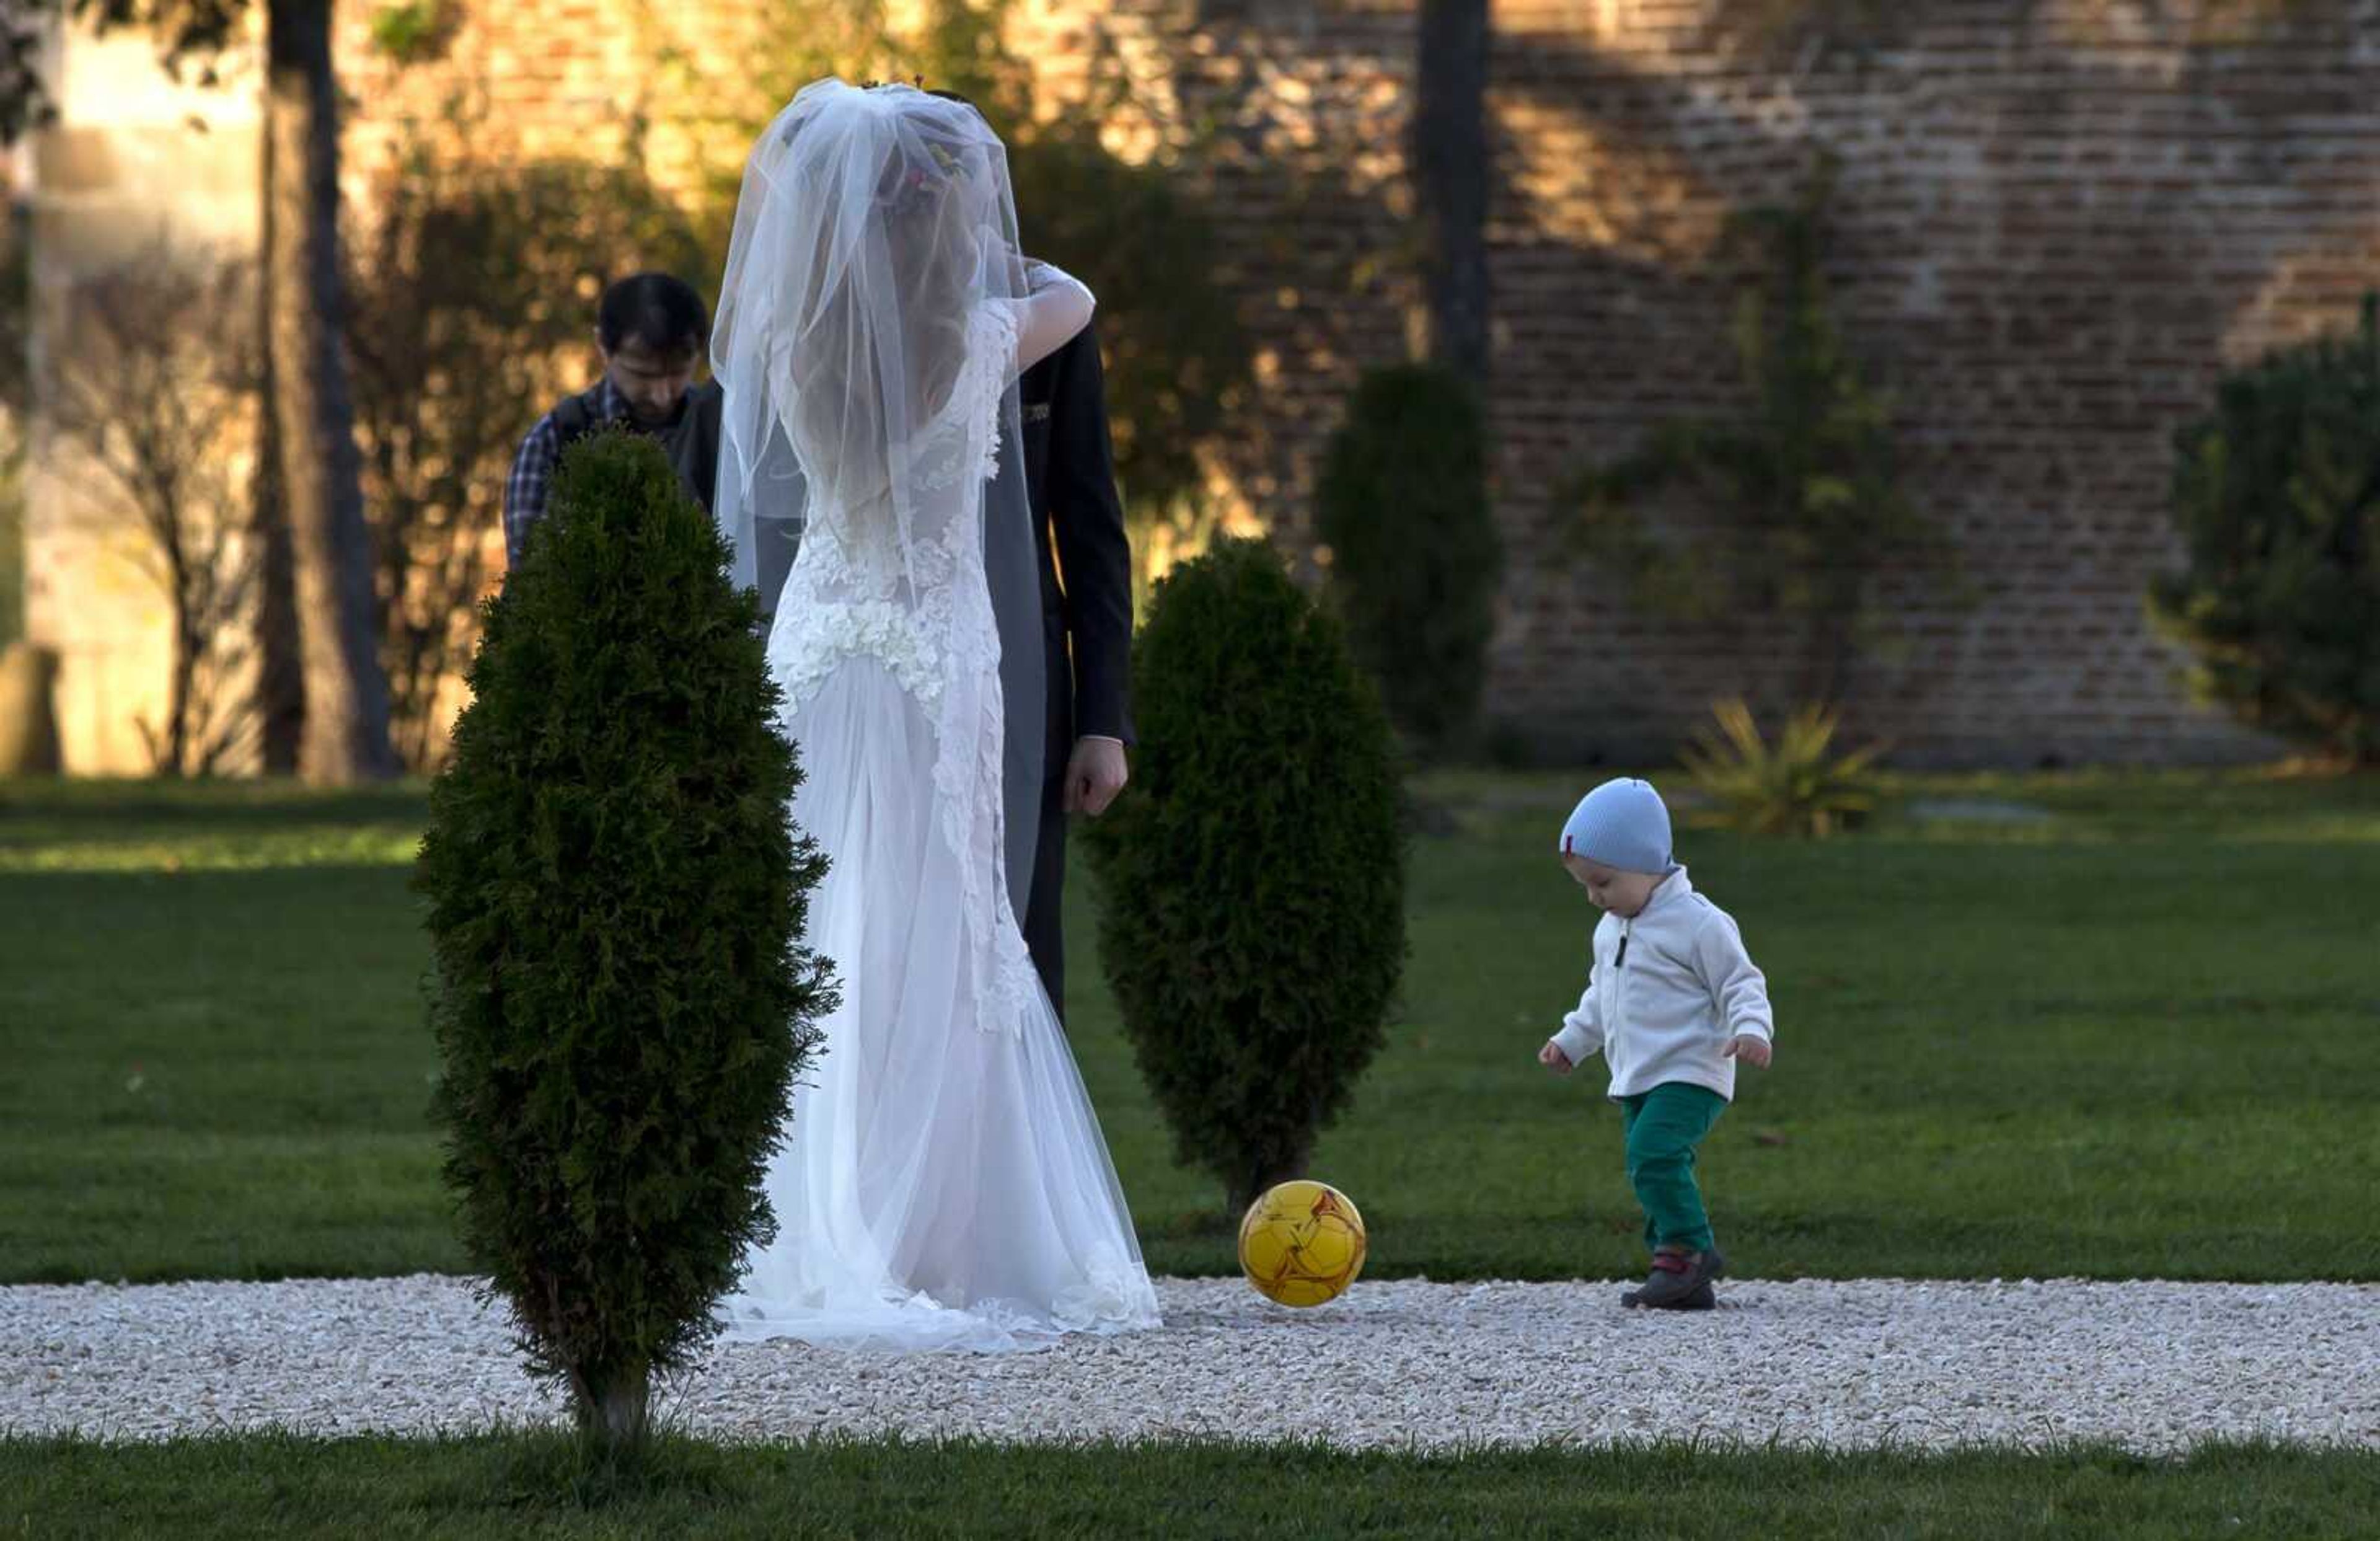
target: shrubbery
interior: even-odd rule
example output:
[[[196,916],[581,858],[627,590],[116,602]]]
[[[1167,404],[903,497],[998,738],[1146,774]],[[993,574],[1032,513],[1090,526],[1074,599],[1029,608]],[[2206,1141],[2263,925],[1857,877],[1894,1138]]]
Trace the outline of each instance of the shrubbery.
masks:
[[[1302,1172],[1319,1132],[1346,1106],[1359,1075],[1380,1047],[1405,957],[1398,772],[1388,721],[1370,681],[1356,668],[1338,625],[1290,580],[1277,553],[1260,541],[1225,541],[1160,583],[1134,661],[1140,743],[1131,791],[1087,834],[1101,896],[1100,948],[1139,1066],[1175,1135],[1178,1159],[1218,1176],[1235,1212],[1272,1183]]]
[[[1330,575],[1356,655],[1379,683],[1393,722],[1417,746],[1451,747],[1472,724],[1480,700],[1501,566],[1500,550],[1488,496],[1486,424],[1475,392],[1451,371],[1416,364],[1372,371],[1357,385],[1346,422],[1331,442],[1318,483],[1318,532],[1331,552]]]
[[[607,432],[569,452],[524,562],[492,604],[449,765],[436,782],[418,874],[435,955],[431,1017],[445,1069],[435,1098],[468,1254],[511,1307],[534,1369],[567,1380],[583,1426],[618,1442],[642,1437],[650,1373],[682,1365],[710,1333],[712,1303],[732,1286],[741,1254],[773,1228],[759,1181],[782,1132],[792,1081],[815,1047],[814,1018],[832,1004],[826,965],[796,941],[824,859],[789,829],[785,809],[800,778],[793,749],[771,726],[777,697],[755,634],[757,601],[730,584],[725,545],[652,442]]]
[[[2222,382],[2213,412],[2180,432],[2172,511],[2187,547],[2187,565],[2153,585],[2151,612],[2196,655],[2195,686],[2247,722],[2365,764],[2380,759],[2380,296],[2366,301],[2360,329],[2272,354]]]

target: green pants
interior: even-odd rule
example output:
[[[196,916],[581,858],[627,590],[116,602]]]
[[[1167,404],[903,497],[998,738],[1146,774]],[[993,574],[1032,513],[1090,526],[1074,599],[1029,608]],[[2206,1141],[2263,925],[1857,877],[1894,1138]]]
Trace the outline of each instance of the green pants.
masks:
[[[1727,1105],[1727,1099],[1706,1087],[1683,1083],[1664,1083],[1644,1093],[1618,1098],[1622,1111],[1628,1178],[1646,1215],[1645,1238],[1649,1249],[1667,1246],[1699,1252],[1713,1246],[1714,1238],[1694,1175],[1695,1149]]]

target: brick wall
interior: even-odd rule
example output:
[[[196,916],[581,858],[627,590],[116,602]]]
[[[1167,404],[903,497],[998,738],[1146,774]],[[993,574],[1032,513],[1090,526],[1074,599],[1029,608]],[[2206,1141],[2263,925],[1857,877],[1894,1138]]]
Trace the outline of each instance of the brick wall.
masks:
[[[1583,457],[1621,452],[1664,417],[1727,409],[1736,390],[1712,242],[1729,210],[1789,196],[1815,147],[1840,156],[1841,304],[1852,345],[1896,392],[1916,500],[1958,534],[1980,602],[1945,611],[1913,591],[1852,695],[1859,728],[1890,735],[1912,761],[2223,760],[2270,747],[2183,700],[2174,655],[2143,623],[2142,588],[2172,552],[2164,508],[2171,431],[2203,406],[2224,365],[2350,318],[2380,251],[2380,0],[2304,0],[2285,28],[2245,30],[2217,0],[1912,0],[1876,46],[1755,46],[1718,23],[1748,8],[1733,0],[1497,0],[1491,109],[1499,507],[1510,559],[1488,710],[1549,754],[1619,760],[1663,751],[1717,695],[1778,687],[1761,627],[1693,628],[1649,618],[1567,555],[1547,491]],[[1414,230],[1401,144],[1412,82],[1412,0],[1018,0],[1017,30],[1061,112],[1093,42],[1124,60],[1146,116],[1111,125],[1111,141],[1133,154],[1180,152],[1195,122],[1212,129],[1181,173],[1210,193],[1227,231],[1221,283],[1240,295],[1259,349],[1252,420],[1216,457],[1217,480],[1310,560],[1311,475],[1358,372],[1406,355]],[[713,79],[767,53],[745,6],[614,0],[504,7],[474,2],[444,63],[399,71],[364,45],[370,6],[345,6],[340,66],[355,100],[346,175],[360,203],[409,136],[444,134],[483,155],[642,153],[657,183],[687,192],[738,159],[659,55],[682,48]]]
[[[1224,231],[1224,266],[1214,279],[1239,293],[1252,334],[1258,394],[1247,431],[1219,448],[1218,469],[1234,495],[1291,550],[1311,555],[1310,484],[1324,443],[1342,417],[1345,396],[1362,370],[1407,357],[1410,310],[1418,302],[1412,198],[1403,144],[1410,107],[1414,21],[1409,5],[1276,0],[1116,0],[1105,5],[1062,4],[1043,10],[1059,39],[1074,29],[1096,28],[1132,62],[1139,95],[1162,120],[1151,135],[1179,156],[1183,175],[1202,188]],[[1189,150],[1189,124],[1207,129]]]
[[[1855,725],[1890,737],[1909,762],[2018,763],[2236,759],[2272,746],[2185,701],[2177,656],[2144,622],[2143,586],[2173,554],[2165,507],[2172,431],[2204,406],[2224,365],[2349,319],[2380,266],[2380,5],[2356,0],[2306,6],[2293,26],[2255,31],[2211,7],[1936,0],[1912,6],[1879,49],[1758,47],[1718,24],[1745,8],[1694,0],[1499,0],[1493,68],[1496,478],[1510,563],[1488,710],[1549,753],[1622,759],[1664,752],[1718,695],[1786,688],[1763,626],[1693,627],[1649,617],[1568,555],[1547,493],[1583,457],[1618,454],[1665,417],[1725,411],[1736,401],[1726,285],[1709,255],[1729,210],[1789,198],[1818,147],[1839,154],[1843,320],[1859,355],[1895,391],[1915,498],[1959,537],[1978,601],[1954,610],[1903,584],[1893,631],[1855,683]],[[1183,97],[1227,124],[1223,152],[1204,173],[1245,228],[1238,284],[1268,350],[1265,432],[1234,467],[1272,526],[1295,539],[1307,523],[1311,470],[1357,369],[1402,354],[1407,283],[1345,284],[1348,262],[1397,264],[1410,230],[1397,149],[1411,67],[1408,6],[1294,4],[1110,6],[1110,23],[1165,33]]]
[[[1796,75],[1726,51],[1699,3],[1498,6],[1497,117],[1505,134],[1497,223],[1501,510],[1517,558],[1491,688],[1497,710],[1546,725],[1556,743],[1618,755],[1663,740],[1709,696],[1759,681],[1760,639],[1645,625],[1590,575],[1552,557],[1544,488],[1580,451],[1616,452],[1663,414],[1727,402],[1722,299],[1693,260],[1726,207],[1780,197],[1814,143],[1842,156],[1843,297],[1850,337],[1897,390],[1917,499],[1957,533],[1982,600],[1970,613],[1909,608],[1898,651],[1864,674],[1853,703],[1864,725],[1895,737],[1908,758],[1975,761],[2218,758],[2256,751],[2257,742],[2185,704],[2174,680],[2177,659],[2143,624],[2141,591],[2173,552],[2165,508],[2173,430],[2204,406],[2224,363],[2351,319],[2358,295],[2380,277],[2380,5],[2317,5],[2292,33],[2216,46],[2183,7],[2153,23],[2135,6],[1936,3],[1871,59],[1829,55]]]

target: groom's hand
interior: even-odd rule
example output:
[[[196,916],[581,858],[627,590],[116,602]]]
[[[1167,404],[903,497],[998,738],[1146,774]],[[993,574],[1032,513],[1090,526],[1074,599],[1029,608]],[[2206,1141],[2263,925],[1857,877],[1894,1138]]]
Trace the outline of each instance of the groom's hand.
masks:
[[[1123,746],[1113,738],[1087,736],[1077,740],[1068,764],[1064,790],[1064,812],[1086,812],[1095,817],[1103,814],[1128,781],[1128,769]]]

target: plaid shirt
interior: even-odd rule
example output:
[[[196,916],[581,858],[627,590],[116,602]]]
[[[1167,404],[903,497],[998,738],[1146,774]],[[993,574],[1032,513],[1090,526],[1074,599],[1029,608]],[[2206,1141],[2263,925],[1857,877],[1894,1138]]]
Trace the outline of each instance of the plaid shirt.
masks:
[[[560,429],[550,412],[541,418],[521,443],[507,480],[503,517],[508,567],[516,566],[522,558],[529,530],[546,511],[552,479],[563,447]],[[600,382],[598,421],[608,422],[630,416],[628,405],[606,374]]]

